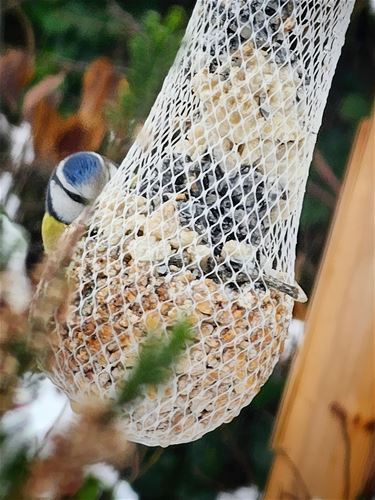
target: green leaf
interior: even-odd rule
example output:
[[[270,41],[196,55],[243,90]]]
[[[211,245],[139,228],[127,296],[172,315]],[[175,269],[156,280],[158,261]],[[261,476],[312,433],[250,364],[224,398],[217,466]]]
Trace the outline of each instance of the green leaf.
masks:
[[[99,479],[90,475],[85,479],[84,483],[80,489],[74,497],[74,500],[99,500],[100,497],[103,490],[103,486]]]
[[[284,379],[274,373],[271,376],[255,397],[251,404],[253,409],[258,408],[258,409],[265,408],[277,408],[278,403],[281,397],[284,386]]]
[[[319,200],[307,194],[304,201],[303,206],[300,222],[302,228],[306,228],[318,223],[324,224],[328,224],[330,218],[331,212],[330,208],[325,205]]]
[[[30,346],[26,340],[22,339],[15,339],[7,343],[5,347],[8,352],[17,359],[18,363],[18,374],[24,373],[32,367],[35,363],[35,354],[30,348]]]
[[[270,443],[274,422],[274,418],[265,418],[265,414],[263,418],[259,418],[250,429],[249,435],[251,444],[250,453],[250,458],[253,471],[257,478],[257,483],[263,488],[265,485],[272,461],[272,452],[270,447]]]
[[[0,499],[22,498],[22,488],[27,477],[29,469],[28,452],[28,447],[25,445],[15,450],[11,450],[7,449],[6,440],[2,432],[2,436],[0,454],[2,458],[0,466]]]
[[[170,375],[172,365],[179,357],[183,352],[186,345],[192,338],[192,328],[189,322],[185,321],[180,321],[173,326],[166,332],[167,336],[166,340],[159,336],[151,335],[143,345],[138,363],[133,369],[129,377],[124,383],[124,387],[120,392],[115,406],[120,407],[130,402],[141,394],[142,388],[145,384],[160,384],[166,381]]]
[[[164,19],[156,11],[147,11],[141,22],[141,31],[132,34],[128,43],[129,59],[129,66],[126,76],[129,86],[124,90],[120,99],[120,105],[110,106],[108,110],[108,118],[114,128],[119,131],[119,135],[131,141],[135,127],[139,123],[144,121],[152,106],[178,50],[186,22],[185,13],[181,7],[174,7],[169,10]]]
[[[184,27],[186,23],[186,16],[185,12],[183,8],[179,6],[173,6],[167,14],[164,23],[168,30],[172,33],[176,32]]]
[[[350,93],[343,98],[340,109],[340,114],[342,118],[350,122],[356,122],[363,117],[368,115],[371,111],[371,104],[362,94],[356,93]]]

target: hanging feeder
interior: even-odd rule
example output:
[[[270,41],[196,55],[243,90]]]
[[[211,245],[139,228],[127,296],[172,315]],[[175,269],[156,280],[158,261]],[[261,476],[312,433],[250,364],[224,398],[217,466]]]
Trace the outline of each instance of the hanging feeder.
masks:
[[[145,124],[119,170],[98,199],[84,237],[78,242],[68,273],[73,292],[65,323],[55,322],[52,345],[54,358],[49,377],[76,403],[92,393],[104,398],[114,397],[118,383],[126,380],[137,361],[142,344],[152,330],[166,337],[169,326],[186,317],[194,327],[195,338],[173,368],[173,374],[165,384],[145,387],[143,395],[125,407],[121,423],[129,439],[143,444],[164,446],[195,440],[225,422],[229,422],[253,399],[270,375],[280,355],[288,330],[294,300],[304,300],[304,293],[294,281],[296,237],[308,171],[327,96],[354,0],[247,0],[198,0],[176,59]]]

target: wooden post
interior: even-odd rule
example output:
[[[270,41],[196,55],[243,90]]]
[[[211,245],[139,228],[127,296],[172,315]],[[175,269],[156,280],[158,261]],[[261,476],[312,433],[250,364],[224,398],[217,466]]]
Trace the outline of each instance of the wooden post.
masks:
[[[264,500],[334,499],[341,500],[353,499],[371,486],[370,474],[374,474],[375,446],[375,397],[374,368],[375,364],[374,319],[374,178],[375,125],[373,117],[360,126],[352,153],[346,178],[308,315],[305,341],[294,362],[280,409],[273,440],[275,457],[265,494]]]

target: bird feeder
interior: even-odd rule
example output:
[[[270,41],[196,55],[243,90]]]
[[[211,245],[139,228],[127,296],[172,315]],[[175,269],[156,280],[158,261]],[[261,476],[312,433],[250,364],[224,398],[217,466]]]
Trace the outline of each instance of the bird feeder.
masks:
[[[308,171],[327,96],[353,6],[354,0],[198,0],[178,53],[149,116],[123,163],[98,199],[84,235],[76,247],[68,273],[72,293],[67,316],[63,322],[56,321],[52,332],[54,357],[49,377],[76,403],[92,393],[104,399],[114,397],[119,383],[125,381],[137,362],[141,347],[152,330],[163,338],[180,317],[187,318],[194,327],[194,338],[172,369],[172,375],[165,384],[144,386],[143,394],[124,408],[121,423],[129,439],[143,444],[164,446],[192,441],[233,418],[253,399],[270,375],[282,351],[288,331],[294,301],[305,297],[294,280],[296,238]]]

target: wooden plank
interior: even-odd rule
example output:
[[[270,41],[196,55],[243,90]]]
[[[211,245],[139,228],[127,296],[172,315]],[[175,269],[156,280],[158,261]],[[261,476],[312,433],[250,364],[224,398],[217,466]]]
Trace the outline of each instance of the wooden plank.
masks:
[[[360,493],[369,482],[367,475],[375,454],[374,311],[374,139],[375,135],[374,118],[362,124],[357,135],[344,185],[308,315],[305,341],[294,362],[280,409],[273,442],[275,457],[265,494],[265,500],[318,498],[325,499],[351,499]]]

